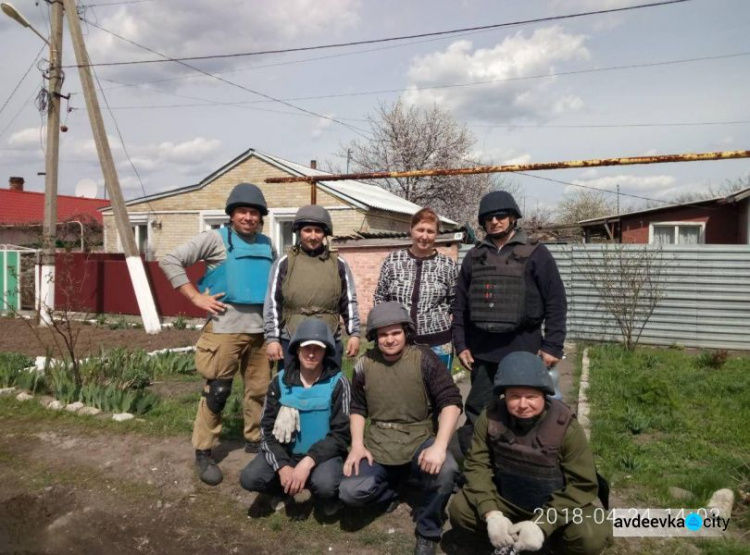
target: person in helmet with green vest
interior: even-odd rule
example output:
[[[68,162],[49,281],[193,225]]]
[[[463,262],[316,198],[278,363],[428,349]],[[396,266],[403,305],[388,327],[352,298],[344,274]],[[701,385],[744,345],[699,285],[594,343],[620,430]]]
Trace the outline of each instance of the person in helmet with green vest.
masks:
[[[240,371],[244,386],[244,399],[243,403],[245,450],[252,453],[260,450],[260,419],[264,396],[270,380],[270,366],[265,353],[262,310],[270,271],[275,255],[270,239],[261,233],[264,215],[268,214],[266,201],[260,188],[250,183],[240,183],[233,188],[227,199],[225,210],[230,219],[229,224],[222,228],[204,232],[178,247],[160,260],[160,266],[172,285],[196,306],[208,312],[208,320],[196,345],[196,369],[206,379],[193,429],[192,441],[196,454],[196,462],[199,478],[208,485],[218,485],[224,476],[210,455],[222,429],[222,412],[230,395],[235,372]],[[199,261],[206,262],[206,273],[196,286],[189,281],[185,269]]]
[[[408,311],[399,302],[389,301],[373,307],[368,316],[366,336],[377,344],[357,361],[353,378],[350,422],[352,441],[350,452],[344,464],[344,479],[340,486],[340,498],[345,504],[357,507],[376,505],[391,510],[398,504],[398,486],[406,481],[419,486],[420,497],[414,509],[417,541],[415,551],[417,555],[434,554],[441,537],[445,510],[459,472],[456,461],[447,449],[462,408],[461,395],[445,366],[429,346],[414,344],[416,329]],[[366,430],[365,422],[369,417],[370,424]],[[433,417],[437,417],[437,433]]]
[[[530,352],[514,352],[503,358],[496,376],[492,401],[476,421],[470,450],[464,462],[465,485],[450,503],[449,515],[454,530],[485,535],[496,549],[512,548],[517,552],[538,552],[545,544],[561,553],[595,555],[603,550],[611,531],[609,520],[595,516],[595,503],[599,492],[594,458],[583,429],[570,408],[562,402],[548,397],[554,392],[552,380],[541,358]]]
[[[526,351],[540,356],[546,366],[551,369],[562,358],[566,327],[567,307],[565,289],[554,259],[546,247],[530,239],[516,223],[523,216],[512,195],[505,191],[492,191],[479,200],[478,223],[487,236],[466,254],[461,266],[452,307],[452,331],[455,350],[462,365],[471,372],[471,388],[466,401],[466,422],[458,431],[459,443],[464,454],[469,447],[474,423],[491,399],[494,380],[498,365],[507,354],[517,351]]]
[[[334,232],[330,214],[323,206],[308,205],[299,208],[293,221],[293,231],[297,234],[298,242],[272,266],[265,302],[264,315],[268,357],[273,361],[283,361],[286,365],[290,360],[288,349],[289,342],[300,322],[309,317],[315,317],[326,323],[334,335],[336,343],[336,358],[339,369],[344,349],[341,339],[340,318],[342,318],[349,338],[346,347],[346,356],[353,357],[359,353],[360,331],[359,313],[354,279],[347,263],[336,253],[330,251],[327,239]]]
[[[296,329],[288,347],[292,360],[270,383],[261,419],[262,447],[261,456],[256,456],[241,473],[240,482],[243,488],[271,496],[293,496],[308,488],[319,501],[325,515],[330,516],[338,510],[338,488],[343,477],[342,468],[350,438],[349,428],[350,384],[334,362],[336,350],[333,336],[328,326],[321,320],[309,318],[302,321]]]

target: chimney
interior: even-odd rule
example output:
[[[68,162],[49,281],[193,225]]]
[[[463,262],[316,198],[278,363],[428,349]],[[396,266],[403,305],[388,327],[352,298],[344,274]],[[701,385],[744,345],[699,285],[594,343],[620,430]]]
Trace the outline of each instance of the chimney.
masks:
[[[310,163],[310,168],[313,169],[317,169],[317,161],[315,160],[311,160]]]
[[[9,188],[10,190],[22,192],[24,189],[24,185],[25,181],[23,177],[13,176],[9,178]]]

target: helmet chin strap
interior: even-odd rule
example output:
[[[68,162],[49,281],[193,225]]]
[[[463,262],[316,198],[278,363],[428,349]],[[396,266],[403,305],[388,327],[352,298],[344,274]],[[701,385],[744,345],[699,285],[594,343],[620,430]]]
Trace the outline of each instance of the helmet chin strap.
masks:
[[[502,239],[506,237],[512,233],[516,228],[516,224],[515,222],[505,230],[500,232],[492,233],[487,232],[487,235],[492,239]]]

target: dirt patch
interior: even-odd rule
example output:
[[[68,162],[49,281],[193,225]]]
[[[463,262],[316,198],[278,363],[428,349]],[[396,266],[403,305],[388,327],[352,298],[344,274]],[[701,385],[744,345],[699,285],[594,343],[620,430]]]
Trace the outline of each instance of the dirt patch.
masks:
[[[82,356],[99,354],[101,349],[108,350],[114,348],[143,349],[150,352],[158,349],[186,347],[194,345],[200,334],[200,330],[178,330],[170,328],[163,329],[159,334],[148,334],[142,329],[111,329],[105,326],[79,324],[75,323],[74,330],[77,335],[77,352]],[[39,327],[28,321],[20,318],[0,318],[0,352],[15,352],[33,356],[43,356],[50,350],[54,356],[60,356],[60,348],[64,349],[61,338],[53,333],[49,328]]]

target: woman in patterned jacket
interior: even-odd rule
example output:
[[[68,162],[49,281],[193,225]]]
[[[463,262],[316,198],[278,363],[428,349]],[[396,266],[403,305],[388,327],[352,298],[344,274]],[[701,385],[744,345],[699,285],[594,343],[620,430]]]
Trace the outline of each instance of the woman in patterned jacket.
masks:
[[[454,260],[438,252],[435,248],[435,240],[438,233],[439,223],[438,215],[431,208],[423,208],[412,217],[410,229],[412,244],[409,248],[392,252],[383,262],[374,296],[374,305],[390,301],[397,301],[407,309],[416,325],[417,331],[416,343],[429,345],[450,370],[452,365],[451,321],[450,308],[455,292],[455,285],[459,268]]]

